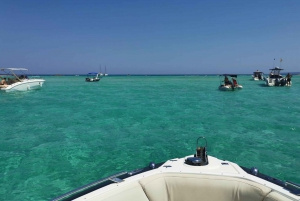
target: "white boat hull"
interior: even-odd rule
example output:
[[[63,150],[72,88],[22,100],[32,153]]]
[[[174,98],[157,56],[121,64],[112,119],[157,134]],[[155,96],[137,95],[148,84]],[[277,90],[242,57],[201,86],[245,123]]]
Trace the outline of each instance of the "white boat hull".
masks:
[[[291,84],[288,84],[285,78],[278,79],[268,78],[270,77],[266,78],[265,79],[265,84],[268,86],[291,86],[292,84],[292,82],[289,83]]]
[[[7,87],[3,88],[0,89],[7,92],[18,91],[26,91],[31,90],[38,89],[42,87],[45,81],[44,79],[27,79],[11,84],[12,85],[7,85]]]
[[[250,169],[240,166],[232,162],[220,159],[207,155],[207,140],[203,137],[199,137],[197,140],[196,154],[181,158],[177,158],[169,160],[164,163],[156,164],[152,162],[147,167],[129,172],[122,172],[81,187],[54,199],[51,201],[64,201],[68,200],[83,201],[120,201],[118,200],[127,201],[193,201],[197,200],[210,201],[276,201],[293,201],[300,200],[300,185],[290,182],[285,182],[260,173],[257,168],[253,167]],[[205,148],[198,145],[199,139],[205,139]]]
[[[238,86],[233,87],[230,85],[220,85],[219,88],[219,90],[224,91],[231,91],[238,90],[244,88],[240,85],[236,85]]]
[[[112,183],[91,192],[82,194],[78,198],[67,199],[81,190],[78,189],[52,200],[55,201],[67,200],[84,201],[97,201],[101,200],[110,201],[131,201],[135,200],[144,201],[151,201],[166,200],[173,201],[177,200],[192,201],[197,200],[214,201],[218,200],[223,201],[237,201],[241,200],[262,201],[271,201],[275,200],[286,201],[293,201],[300,200],[300,197],[290,192],[290,190],[258,177],[250,174],[244,169],[236,164],[225,160],[221,160],[208,155],[208,164],[203,166],[195,166],[186,164],[186,159],[194,156],[190,156],[183,158],[177,158],[169,160],[157,168],[141,173],[137,170],[130,172],[124,172],[107,178],[93,184],[97,185],[102,182],[108,182]],[[82,191],[88,188],[94,188],[92,184],[82,187]],[[125,174],[134,175],[124,179],[119,179]]]
[[[100,78],[86,78],[86,82],[96,82],[100,81]]]
[[[270,69],[271,71],[268,77],[263,77],[263,81],[264,80],[266,85],[269,86],[291,86],[292,84],[292,82],[288,83],[288,77],[291,78],[291,77],[288,73],[287,77],[283,77],[280,73],[281,70],[285,70],[278,67],[274,67],[276,68]]]

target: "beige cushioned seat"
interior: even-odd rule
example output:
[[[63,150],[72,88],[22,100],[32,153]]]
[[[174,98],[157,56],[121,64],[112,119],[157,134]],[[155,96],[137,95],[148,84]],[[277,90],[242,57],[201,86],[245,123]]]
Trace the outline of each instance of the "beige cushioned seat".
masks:
[[[139,201],[149,201],[144,192],[142,188],[138,182],[132,182],[129,184],[121,185],[117,187],[117,188],[107,192],[99,195],[95,195],[95,196],[88,199],[86,200],[93,201]]]
[[[202,201],[263,201],[265,197],[271,190],[271,189],[262,185],[249,181],[237,178],[222,176],[210,176],[204,175],[186,174],[166,173],[162,173],[141,179],[140,182],[146,194],[150,201],[193,201],[197,200]]]
[[[266,201],[289,201],[292,200],[282,195],[277,192],[273,192],[275,191],[272,192],[267,195],[267,197],[263,200]]]
[[[295,199],[286,197],[283,195],[275,191],[271,191],[271,188],[265,186],[245,179],[223,176],[203,175],[199,175],[184,173],[161,173],[143,178],[138,181],[134,181],[127,183],[121,183],[117,186],[106,192],[98,194],[97,192],[92,193],[87,197],[83,197],[79,200],[100,201],[290,201]]]

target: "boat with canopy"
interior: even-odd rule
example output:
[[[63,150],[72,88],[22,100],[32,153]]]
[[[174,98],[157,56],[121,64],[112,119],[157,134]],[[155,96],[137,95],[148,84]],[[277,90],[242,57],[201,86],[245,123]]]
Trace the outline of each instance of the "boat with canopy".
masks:
[[[89,72],[91,73],[88,73],[86,78],[85,79],[86,82],[96,82],[100,81],[100,75],[98,73],[94,72]]]
[[[253,72],[252,78],[254,78],[252,79],[256,81],[263,80],[263,72],[256,70],[258,71]]]
[[[3,81],[1,85],[0,84],[0,89],[3,91],[9,92],[14,91],[26,91],[36,89],[38,89],[42,87],[45,81],[45,80],[41,78],[33,77],[29,78],[27,74],[25,73],[29,70],[25,68],[1,68],[0,71],[0,75]]]
[[[238,83],[237,76],[236,74],[222,74],[224,75],[219,75],[220,82],[219,89],[219,90],[224,91],[233,91],[238,89],[242,89],[244,87]],[[228,78],[229,76],[230,78],[230,79]],[[222,78],[224,79],[221,79]]]
[[[288,85],[287,84],[287,78],[281,75],[280,72],[280,71],[285,70],[279,67],[275,67],[275,68],[270,69],[270,72],[268,77],[264,77],[265,84],[268,86],[289,86],[293,85],[292,84],[291,80]]]

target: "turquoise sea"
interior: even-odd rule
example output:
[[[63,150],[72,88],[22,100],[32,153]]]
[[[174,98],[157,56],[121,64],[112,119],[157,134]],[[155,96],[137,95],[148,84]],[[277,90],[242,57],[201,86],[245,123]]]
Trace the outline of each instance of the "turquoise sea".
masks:
[[[243,75],[238,78],[244,88],[240,91],[228,92],[218,91],[219,76],[110,76],[102,78],[99,83],[87,83],[84,76],[45,76],[46,82],[42,89],[33,91],[10,93],[0,92],[1,113],[0,130],[0,200],[49,200],[76,188],[99,179],[124,170],[128,171],[147,166],[151,161],[162,162],[169,159],[191,155],[195,152],[197,138],[204,135],[208,142],[208,154],[223,159],[229,160],[245,167],[258,167],[260,172],[282,180],[288,180],[300,183],[300,142],[300,76],[293,76],[293,87],[266,87],[262,81],[252,81],[250,75]]]

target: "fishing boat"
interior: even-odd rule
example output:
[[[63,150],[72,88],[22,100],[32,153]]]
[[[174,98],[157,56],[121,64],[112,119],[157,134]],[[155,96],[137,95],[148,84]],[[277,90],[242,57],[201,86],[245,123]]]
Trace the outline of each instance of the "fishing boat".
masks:
[[[283,76],[280,74],[280,71],[284,70],[284,69],[277,67],[270,69],[270,72],[268,77],[264,77],[265,84],[268,86],[287,86],[287,79]],[[292,84],[292,82],[290,82],[288,86],[291,86]]]
[[[25,73],[29,70],[25,68],[1,68],[0,71],[1,78],[5,80],[5,84],[0,85],[0,89],[3,91],[7,92],[18,91],[26,91],[36,89],[38,89],[42,87],[45,81],[44,79],[35,77],[36,78],[29,78]]]
[[[88,73],[86,78],[85,79],[86,82],[96,82],[100,81],[100,77],[98,76],[101,76],[97,73],[95,72],[92,72]]]
[[[224,75],[219,75],[220,83],[219,90],[224,91],[233,91],[237,89],[241,89],[243,88],[242,85],[239,84],[237,79],[237,75],[235,74],[222,74]],[[224,77],[224,79],[221,79],[221,77]],[[231,80],[228,78],[229,76],[231,79]]]
[[[147,167],[127,172],[122,172],[97,181],[67,193],[52,200],[53,201],[66,201],[70,200],[81,201],[170,201],[192,201],[196,200],[213,201],[295,201],[300,200],[300,185],[293,182],[280,180],[266,175],[259,172],[258,168],[254,167],[250,168],[242,167],[235,163],[226,160],[222,160],[207,154],[207,140],[203,137],[198,137],[195,152],[194,154],[181,158],[174,158],[162,163],[155,164],[151,161]],[[203,146],[199,145],[199,140],[202,141]]]
[[[261,72],[257,70],[258,71],[253,72],[252,78],[254,78],[252,79],[256,81],[263,80],[263,72]]]

